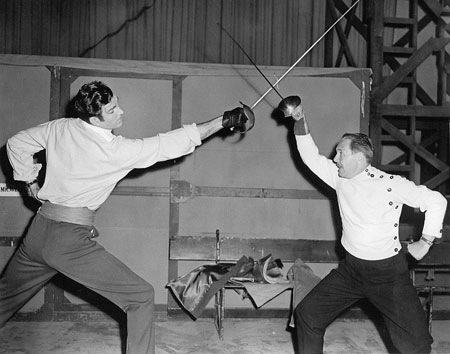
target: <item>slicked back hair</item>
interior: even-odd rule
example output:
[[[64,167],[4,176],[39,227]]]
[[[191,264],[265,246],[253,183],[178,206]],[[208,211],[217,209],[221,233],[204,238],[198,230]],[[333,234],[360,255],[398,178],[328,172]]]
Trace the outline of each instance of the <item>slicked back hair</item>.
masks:
[[[341,140],[350,140],[350,148],[354,154],[356,152],[361,152],[365,156],[367,163],[371,164],[374,155],[373,146],[370,138],[366,134],[362,133],[346,133],[342,136]]]
[[[83,85],[78,92],[73,101],[73,107],[76,115],[81,119],[90,124],[89,118],[94,116],[100,118],[98,119],[103,120],[101,114],[102,110],[102,106],[108,104],[111,100],[113,96],[113,93],[111,89],[101,81],[93,81]]]

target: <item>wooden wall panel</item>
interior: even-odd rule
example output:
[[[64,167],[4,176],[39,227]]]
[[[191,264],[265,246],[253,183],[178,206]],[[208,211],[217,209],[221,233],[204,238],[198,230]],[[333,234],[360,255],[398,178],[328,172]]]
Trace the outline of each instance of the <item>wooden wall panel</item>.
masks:
[[[272,92],[253,109],[257,118],[255,127],[245,135],[217,135],[207,140],[191,155],[131,173],[119,183],[112,195],[99,211],[96,223],[100,232],[99,242],[155,286],[157,305],[165,307],[168,301],[166,283],[170,278],[179,274],[178,263],[168,261],[169,239],[181,235],[213,233],[217,228],[224,234],[260,237],[307,238],[332,240],[336,238],[332,201],[328,192],[309,177],[300,162],[287,130],[282,123],[270,116],[280,97]],[[22,79],[3,82],[3,90],[14,92],[25,81],[31,88],[29,92],[39,92],[41,107],[31,115],[12,109],[26,101],[25,97],[13,96],[4,123],[12,127],[2,138],[1,145],[16,131],[50,119],[62,114],[64,105],[84,82],[99,79],[107,83],[120,98],[120,104],[126,113],[125,124],[117,133],[133,137],[142,137],[166,131],[183,124],[206,121],[240,105],[239,100],[251,106],[267,89],[267,85],[253,66],[207,65],[69,58],[0,55],[0,71],[14,78],[17,72],[30,70],[34,74],[17,76]],[[367,131],[367,117],[366,93],[370,71],[365,69],[326,69],[296,68],[279,86],[283,95],[299,94],[302,98],[320,149],[326,154],[331,153],[340,135],[347,131]],[[77,289],[49,289],[44,301],[51,298],[59,319],[90,311],[96,311],[95,307],[86,307]],[[184,201],[178,194],[190,182],[204,194]],[[264,72],[271,77],[281,77],[286,67],[263,67]],[[18,214],[17,209],[26,209],[20,205],[3,209]],[[4,169],[4,179],[12,179]],[[35,73],[45,72],[41,80]],[[67,282],[57,282],[64,288]],[[13,201],[23,203],[19,197]]]

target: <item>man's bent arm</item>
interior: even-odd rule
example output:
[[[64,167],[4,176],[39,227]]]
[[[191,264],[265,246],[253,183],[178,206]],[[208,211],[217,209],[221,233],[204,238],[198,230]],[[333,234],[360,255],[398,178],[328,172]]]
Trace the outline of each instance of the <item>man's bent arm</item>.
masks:
[[[294,134],[297,135],[305,135],[309,134],[310,131],[306,119],[302,105],[300,105],[292,112],[292,117],[295,121],[294,128]]]

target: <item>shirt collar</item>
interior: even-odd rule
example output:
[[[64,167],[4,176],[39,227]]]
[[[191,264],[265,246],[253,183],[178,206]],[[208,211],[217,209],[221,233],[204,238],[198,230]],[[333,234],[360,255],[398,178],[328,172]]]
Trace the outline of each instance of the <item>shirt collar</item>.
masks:
[[[114,135],[112,134],[112,130],[101,128],[90,124],[84,121],[82,121],[82,122],[86,128],[96,133],[104,138],[109,142],[113,140],[114,139]]]

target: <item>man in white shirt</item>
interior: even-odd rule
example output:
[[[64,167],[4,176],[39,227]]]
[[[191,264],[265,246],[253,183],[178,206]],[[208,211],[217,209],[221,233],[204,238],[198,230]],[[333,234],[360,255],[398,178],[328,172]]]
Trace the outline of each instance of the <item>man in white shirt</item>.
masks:
[[[408,264],[399,239],[399,220],[403,204],[420,209],[425,215],[422,235],[419,241],[408,244],[408,251],[415,259],[420,260],[426,255],[435,238],[440,238],[447,204],[446,199],[439,193],[424,186],[419,186],[400,176],[388,174],[372,166],[373,148],[369,137],[363,133],[344,134],[337,146],[333,161],[321,155],[311,136],[301,104],[291,112],[294,119],[294,132],[298,150],[304,163],[321,179],[336,191],[342,223],[342,237],[341,242],[346,252],[345,258],[341,261],[337,269],[332,270],[298,305],[295,310],[295,317],[299,354],[322,354],[325,330],[342,312],[361,299],[368,299],[382,314],[394,345],[402,354],[430,353],[433,340],[428,330],[425,314],[409,275]]]
[[[127,175],[132,169],[149,167],[157,162],[172,159],[191,153],[206,138],[224,128],[243,130],[249,118],[255,119],[251,110],[238,107],[217,118],[201,124],[191,124],[153,137],[141,139],[130,139],[114,135],[111,130],[122,126],[124,113],[111,89],[100,81],[84,84],[72,101],[78,118],[62,118],[19,132],[7,141],[8,156],[14,172],[14,180],[25,181],[30,195],[42,203],[21,245],[10,261],[0,280],[0,327],[58,272],[63,274],[103,296],[121,308],[127,315],[127,354],[154,354],[155,342],[153,327],[154,313],[154,288],[92,239],[97,232],[94,226],[95,212],[109,196],[118,181]],[[46,166],[45,181],[40,189],[37,177],[42,166],[34,162],[33,154],[46,149]]]

